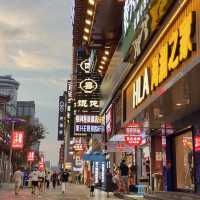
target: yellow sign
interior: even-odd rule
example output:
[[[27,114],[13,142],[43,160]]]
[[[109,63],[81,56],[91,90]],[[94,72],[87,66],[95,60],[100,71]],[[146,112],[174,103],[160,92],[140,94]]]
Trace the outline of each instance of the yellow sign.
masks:
[[[153,56],[151,60],[148,64],[144,69],[142,74],[135,79],[132,86],[133,108],[136,108],[146,97],[160,85],[165,80],[171,75],[171,72],[180,66],[180,64],[190,56],[192,51],[194,50],[192,38],[194,34],[195,22],[196,17],[193,11],[184,17],[179,27],[170,34],[167,38],[163,44]]]

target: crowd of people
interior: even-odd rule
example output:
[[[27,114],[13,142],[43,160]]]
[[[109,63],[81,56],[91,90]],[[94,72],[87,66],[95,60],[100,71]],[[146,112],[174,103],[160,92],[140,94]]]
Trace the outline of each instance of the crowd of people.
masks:
[[[61,184],[61,190],[63,194],[64,192],[65,194],[67,185],[69,178],[69,174],[68,170],[63,170],[60,172],[59,173],[55,171],[53,173],[49,171],[45,170],[39,170],[38,168],[34,168],[34,170],[29,173],[29,185],[31,189],[32,194],[37,194],[35,193],[41,194],[39,193],[45,192],[46,188],[48,190],[50,187],[51,182],[52,184],[52,188],[56,190],[56,186],[60,186]],[[19,169],[17,169],[14,174],[13,176],[13,180],[15,185],[15,193],[16,195],[19,194],[20,189],[24,188],[23,187],[23,172]]]

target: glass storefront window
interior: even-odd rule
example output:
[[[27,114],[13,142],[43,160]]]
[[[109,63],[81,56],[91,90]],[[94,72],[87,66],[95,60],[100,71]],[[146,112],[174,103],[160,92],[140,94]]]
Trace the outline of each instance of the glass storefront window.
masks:
[[[176,172],[177,178],[176,176],[177,182],[177,189],[189,189],[193,190],[194,188],[194,174],[193,176],[194,168],[193,148],[192,136],[192,132],[190,131],[178,136],[176,136],[175,140],[176,160]]]

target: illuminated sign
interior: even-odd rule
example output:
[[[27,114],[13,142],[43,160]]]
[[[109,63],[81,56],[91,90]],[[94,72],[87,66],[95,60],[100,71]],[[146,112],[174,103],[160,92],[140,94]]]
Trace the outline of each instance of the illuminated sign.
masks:
[[[90,123],[94,124],[95,123],[99,124],[100,122],[100,117],[97,115],[76,115],[76,123]]]
[[[12,148],[15,149],[22,149],[23,147],[24,135],[24,131],[15,131],[12,133],[11,144]]]
[[[137,0],[126,0],[125,3],[124,9],[123,26],[123,33],[124,39],[122,45],[122,51],[124,55],[125,59],[129,59],[129,61],[133,62],[138,58],[145,46],[147,42],[156,29],[158,28],[159,24],[171,6],[175,1],[176,0],[145,0],[141,1]]]
[[[192,37],[194,33],[193,29],[195,17],[194,17],[193,13],[191,13],[185,17],[180,25],[177,29],[172,32],[168,39],[158,51],[158,53],[153,56],[151,61],[150,66],[144,68],[143,73],[137,77],[134,81],[132,85],[133,93],[132,98],[133,96],[133,108],[135,108],[152,92],[170,76],[172,71],[179,67],[181,63],[188,58],[193,50]]]
[[[84,80],[80,82],[80,87],[83,92],[87,94],[91,94],[92,93],[96,90],[98,86],[96,82],[92,79],[91,78],[88,78],[84,79]]]
[[[64,96],[60,96],[59,99],[59,108],[58,123],[58,140],[64,140],[64,123],[65,107],[65,98]]]
[[[80,63],[80,67],[84,72],[88,74],[89,73],[90,73],[91,66],[89,61],[90,60],[86,59],[84,60]]]
[[[127,0],[125,1],[124,12],[124,35],[126,35],[128,29],[131,23],[132,26],[133,24],[133,31],[136,31],[136,29],[140,22],[144,16],[145,12],[150,1],[151,0],[143,0],[143,3],[142,3],[138,0]]]
[[[195,151],[198,152],[200,151],[200,136],[195,136],[194,140],[195,142]]]
[[[88,124],[84,125],[77,125],[76,123],[75,128],[75,132],[91,133],[101,133],[103,129],[104,128],[100,125],[92,125]]]
[[[89,100],[85,99],[79,99],[77,102],[77,107],[88,108],[99,108],[100,106],[100,102],[97,100],[91,100],[87,99]]]
[[[142,126],[138,123],[130,122],[132,123],[127,124],[125,128],[126,135],[124,136],[125,142],[127,145],[132,146],[137,146],[141,144],[142,142],[142,128],[139,126]]]
[[[35,158],[35,152],[33,151],[29,151],[27,155],[27,159],[29,162],[33,162]]]
[[[98,183],[99,175],[99,166],[98,162],[95,162],[95,183]]]
[[[112,105],[111,105],[106,112],[106,118],[105,116],[106,120],[106,131],[107,135],[111,135],[112,131]]]
[[[45,163],[44,156],[41,156],[41,158],[38,166],[39,170],[44,170],[45,168]]]
[[[105,162],[102,162],[102,174],[101,179],[103,184],[105,181]]]

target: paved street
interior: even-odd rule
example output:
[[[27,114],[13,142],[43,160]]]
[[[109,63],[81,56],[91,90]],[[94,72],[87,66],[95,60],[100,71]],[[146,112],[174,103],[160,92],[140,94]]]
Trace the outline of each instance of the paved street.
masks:
[[[44,200],[90,200],[88,199],[98,200],[107,199],[106,196],[105,192],[104,192],[97,190],[95,192],[95,197],[89,197],[89,190],[86,186],[70,184],[68,188],[66,194],[62,194],[60,188],[57,188],[55,191],[52,189],[43,193],[44,194],[36,195],[32,195],[30,191],[30,189],[25,189],[22,191],[21,191],[19,195],[15,196],[13,190],[0,190],[0,200],[41,200],[39,199]],[[113,197],[111,194],[111,198],[108,199],[112,200],[116,200],[119,198]]]

